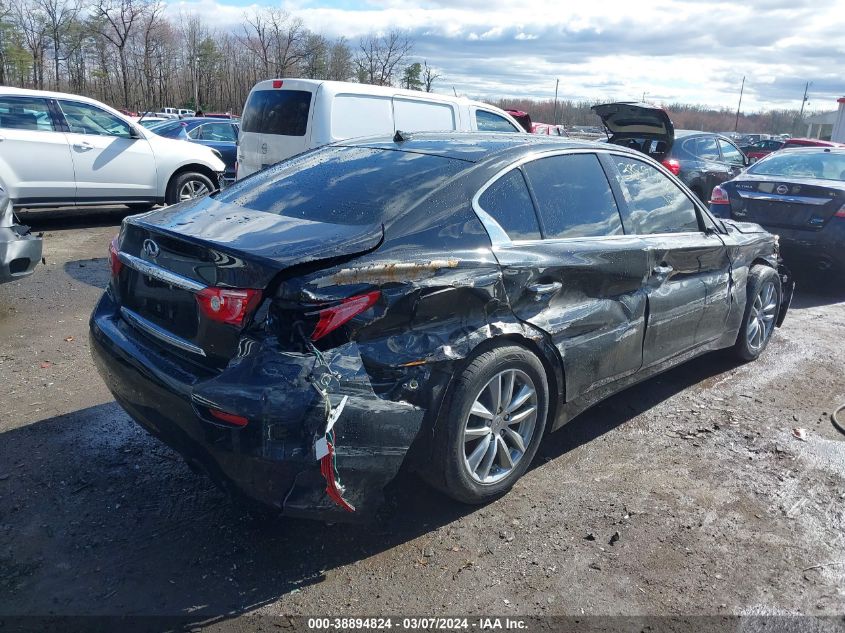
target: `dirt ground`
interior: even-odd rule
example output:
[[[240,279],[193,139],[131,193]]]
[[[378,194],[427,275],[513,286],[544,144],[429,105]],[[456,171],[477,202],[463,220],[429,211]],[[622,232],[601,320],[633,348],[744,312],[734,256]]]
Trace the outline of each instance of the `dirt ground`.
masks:
[[[828,416],[845,398],[845,290],[799,291],[789,316],[760,361],[740,366],[718,354],[705,356],[611,398],[545,440],[535,464],[509,495],[485,507],[465,507],[444,498],[405,474],[391,488],[389,513],[375,526],[326,525],[292,520],[259,520],[242,515],[205,479],[192,473],[171,450],[148,436],[115,404],[94,369],[87,346],[87,319],[108,278],[106,248],[125,212],[117,209],[84,214],[79,211],[29,213],[24,219],[45,234],[45,264],[29,279],[0,286],[0,614],[163,614],[227,620],[245,614],[303,614],[308,616],[478,614],[520,615],[844,614],[845,606],[845,437],[833,428]],[[806,429],[805,442],[792,436],[798,427]]]

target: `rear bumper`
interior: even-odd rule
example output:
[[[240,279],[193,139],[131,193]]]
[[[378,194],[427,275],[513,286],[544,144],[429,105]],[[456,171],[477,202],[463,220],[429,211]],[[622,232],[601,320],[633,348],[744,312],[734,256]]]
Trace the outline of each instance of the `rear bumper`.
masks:
[[[341,378],[331,387],[330,401],[336,406],[344,394],[350,397],[335,427],[338,472],[346,490],[345,497],[357,508],[355,514],[344,511],[325,494],[326,483],[321,474],[313,445],[325,434],[325,402],[312,385],[314,356],[281,352],[272,341],[251,341],[223,372],[209,371],[177,356],[133,328],[118,315],[117,307],[107,293],[96,307],[90,322],[91,349],[97,368],[117,401],[136,422],[184,456],[189,463],[203,468],[222,488],[281,511],[285,515],[334,521],[367,518],[381,506],[384,486],[394,478],[423,421],[423,410],[405,403],[383,400],[373,393],[354,343],[328,355],[328,362]],[[221,427],[208,414],[209,407],[248,417],[249,423],[243,428]]]
[[[838,270],[845,270],[845,218],[834,218],[829,221],[825,227],[817,231],[798,230],[775,227],[764,227],[768,231],[778,234],[780,238],[780,247],[782,255],[787,264],[796,267],[800,265],[814,267],[824,271],[834,268]]]
[[[25,277],[33,273],[36,266],[42,258],[42,239],[27,233],[25,228],[18,225],[8,228],[0,228],[0,283],[8,282]]]

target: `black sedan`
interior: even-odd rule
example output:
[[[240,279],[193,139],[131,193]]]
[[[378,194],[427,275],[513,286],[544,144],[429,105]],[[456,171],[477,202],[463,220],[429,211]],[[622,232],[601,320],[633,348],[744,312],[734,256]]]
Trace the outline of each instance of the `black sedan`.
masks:
[[[662,108],[645,103],[619,102],[593,106],[592,110],[600,117],[608,135],[608,142],[638,150],[659,161],[676,176],[706,204],[713,187],[738,175],[751,162],[736,145],[727,137],[714,133],[691,130],[675,130],[667,112]]]
[[[212,148],[219,153],[226,166],[224,177],[226,181],[234,181],[236,176],[236,165],[237,143],[239,131],[239,122],[226,120],[214,117],[192,117],[190,118],[164,121],[150,127],[150,130],[158,135],[169,138],[180,139],[205,145]]]
[[[832,269],[845,273],[845,149],[815,148],[785,149],[761,159],[740,176],[714,189],[711,198],[711,210],[718,216],[756,222],[780,236],[780,244],[787,261],[810,265],[823,272]]]
[[[112,280],[90,319],[91,341],[96,365],[118,402],[141,424],[230,491],[291,515],[327,519],[365,515],[378,506],[382,490],[405,461],[446,494],[468,503],[483,503],[505,493],[527,469],[545,432],[560,428],[589,406],[626,387],[707,351],[730,347],[744,361],[758,357],[785,316],[793,284],[779,265],[774,237],[755,224],[716,220],[671,174],[642,154],[612,145],[516,135],[398,134],[394,138],[354,139],[299,155],[243,180],[215,195],[126,219],[110,250]]]

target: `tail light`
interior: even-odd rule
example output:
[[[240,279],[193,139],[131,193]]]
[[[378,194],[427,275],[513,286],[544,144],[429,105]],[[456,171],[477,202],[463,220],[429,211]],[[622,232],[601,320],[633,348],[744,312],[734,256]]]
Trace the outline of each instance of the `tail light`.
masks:
[[[261,297],[261,291],[256,289],[237,289],[210,287],[200,291],[195,295],[198,304],[203,314],[212,321],[239,326],[242,326],[248,315],[253,311],[260,301]]]
[[[380,299],[380,290],[354,296],[342,300],[339,304],[321,309],[308,315],[316,315],[319,319],[311,335],[312,341],[317,341],[338,328],[356,316],[371,308]]]
[[[109,244],[109,259],[111,274],[113,278],[117,278],[122,268],[123,264],[119,257],[118,236],[115,236]]]
[[[678,160],[674,159],[668,159],[664,160],[660,163],[674,175],[678,176],[680,172],[680,164]]]
[[[710,204],[717,205],[726,205],[730,204],[729,196],[727,192],[724,188],[720,186],[716,186],[713,190],[710,199]]]
[[[845,204],[843,204],[843,205],[834,215],[834,217],[843,218],[845,218]]]
[[[272,85],[274,89],[279,89],[283,87],[283,80],[273,80]]]
[[[215,419],[237,427],[245,427],[248,423],[248,419],[245,417],[220,410],[212,408],[208,408],[208,413]]]

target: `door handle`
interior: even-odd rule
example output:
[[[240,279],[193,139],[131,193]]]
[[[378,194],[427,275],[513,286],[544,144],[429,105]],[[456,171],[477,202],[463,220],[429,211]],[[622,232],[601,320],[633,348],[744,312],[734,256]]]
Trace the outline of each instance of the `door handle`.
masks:
[[[550,283],[542,284],[536,283],[528,286],[528,290],[535,294],[540,295],[550,294],[559,291],[562,287],[562,283],[556,281]]]
[[[74,147],[84,150],[88,150],[93,149],[93,145],[87,141],[83,141],[75,144],[74,143]]]
[[[652,274],[657,276],[658,275],[667,275],[673,272],[674,268],[670,265],[663,264],[656,266],[652,269]]]

